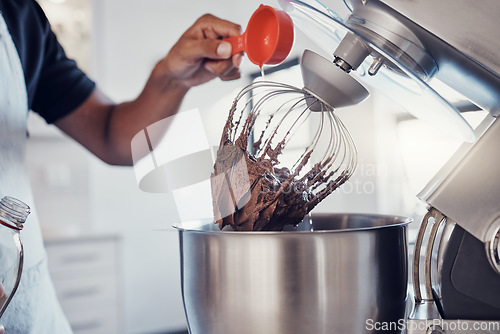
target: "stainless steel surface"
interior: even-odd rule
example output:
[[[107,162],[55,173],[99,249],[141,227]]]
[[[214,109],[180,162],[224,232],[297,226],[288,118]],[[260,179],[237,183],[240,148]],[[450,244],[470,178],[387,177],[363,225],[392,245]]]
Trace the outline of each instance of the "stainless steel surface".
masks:
[[[431,333],[456,334],[460,333],[469,334],[500,334],[500,321],[488,320],[476,320],[449,318],[444,319],[437,306],[443,307],[442,285],[447,275],[444,260],[445,254],[448,250],[451,237],[457,224],[434,208],[430,208],[421,225],[415,248],[413,270],[413,286],[415,294],[415,304],[413,310],[406,323],[406,334],[427,334]],[[425,293],[424,298],[420,292],[421,288],[420,277],[424,270],[425,284]],[[425,261],[423,265],[418,260],[424,253],[420,248],[424,245],[425,252]]]
[[[500,114],[500,59],[500,40],[498,36],[498,16],[500,12],[500,2],[496,0],[489,0],[481,1],[480,6],[476,1],[468,0],[445,0],[441,1],[427,0],[412,1],[392,0],[372,0],[365,3],[359,0],[350,0],[353,8],[373,7],[383,12],[385,16],[389,15],[405,26],[412,33],[401,35],[408,38],[413,35],[425,48],[436,62],[439,70],[434,76],[465,96],[477,105],[495,115]],[[342,1],[326,0],[325,4],[334,8]],[[398,26],[397,31],[402,31]]]
[[[413,286],[415,294],[415,302],[420,303],[423,301],[433,301],[431,279],[431,262],[432,252],[436,235],[440,225],[446,218],[437,210],[431,208],[423,218],[416,240],[413,257]],[[420,260],[425,247],[425,261],[423,266],[424,270],[425,296],[422,296],[421,289],[421,280],[420,278],[422,267]],[[426,233],[429,229],[430,233]]]
[[[436,238],[433,252],[432,263],[431,279],[432,283],[432,288],[434,300],[438,302],[442,299],[442,290],[441,292],[443,275],[442,273],[444,264],[444,256],[450,241],[451,236],[456,225],[456,223],[449,219],[445,219],[444,225],[440,233]]]
[[[432,196],[433,192],[440,186],[443,181],[467,154],[473,146],[473,143],[463,143],[459,148],[453,155],[420,192],[417,197],[426,202],[428,198]],[[488,114],[475,131],[480,138],[489,128],[496,120],[496,118]]]
[[[403,20],[386,7],[375,2],[371,1],[368,6],[356,1],[352,1],[353,12],[346,21],[346,25],[351,28],[369,41],[388,53],[397,59],[397,63],[393,63],[387,59],[386,66],[396,71],[401,72],[399,68],[402,65],[420,78],[426,80],[434,75],[437,70],[437,65],[435,61],[425,48],[416,35],[410,28],[408,22]]]
[[[307,104],[312,111],[328,111],[348,106],[356,105],[367,98],[369,94],[368,90],[354,78],[348,74],[338,66],[326,59],[310,50],[305,50],[302,56],[301,63],[302,74],[305,90],[322,102],[328,105],[330,108],[326,109],[319,103],[313,99],[307,99]]]
[[[422,303],[416,304],[413,312],[406,323],[406,334],[496,334],[500,333],[500,322],[496,321],[479,321],[463,319],[441,319],[438,310],[433,302],[428,301]]]
[[[433,249],[434,249],[432,271],[432,289],[433,293],[430,299],[425,299],[420,302],[416,301],[411,314],[405,323],[406,334],[434,334],[438,333],[449,334],[500,334],[500,321],[459,319],[443,319],[436,305],[436,300],[440,298],[441,288],[441,280],[440,276],[441,272],[443,254],[446,250],[450,236],[456,224],[448,219],[436,237]]]
[[[371,51],[364,41],[363,41],[355,35],[351,33],[347,33],[342,40],[334,52],[334,54],[337,65],[340,59],[347,63],[347,66],[339,66],[348,73],[353,69],[357,69],[360,65],[370,53]]]
[[[500,58],[498,54],[500,47],[498,20],[498,16],[500,12],[500,3],[496,0],[483,0],[479,3],[473,0],[442,0],[438,1],[432,0],[406,1],[398,0],[380,0],[384,3],[446,42],[472,59],[478,62],[495,73],[500,73]]]
[[[378,70],[381,68],[384,63],[384,58],[382,57],[378,57],[380,58],[375,58],[372,64],[369,68],[368,70],[368,74],[372,76],[377,74]]]
[[[494,223],[490,225],[491,227],[489,231],[487,232],[488,240],[485,245],[486,245],[486,250],[488,259],[493,269],[500,275],[500,218],[497,218]]]
[[[478,239],[487,243],[491,237],[487,234],[495,220],[499,217],[500,211],[498,200],[500,196],[500,170],[495,162],[498,152],[498,144],[500,140],[500,123],[497,119],[478,141],[470,148],[465,156],[457,163],[455,167],[446,174],[434,185],[432,192],[424,192],[418,196],[440,211]]]
[[[179,229],[181,257],[182,289],[188,324],[191,334],[234,334],[271,333],[275,334],[334,333],[367,333],[366,324],[368,320],[395,322],[404,317],[407,294],[407,249],[406,228],[411,219],[394,216],[342,214],[314,215],[312,224],[302,223],[296,230],[281,232],[231,232],[219,231],[212,223],[196,229]]]
[[[437,92],[449,93],[451,89],[446,87],[433,76],[439,66],[413,30],[408,26],[415,25],[377,1],[367,1],[365,7],[358,2],[351,15],[344,19],[329,9],[321,5],[318,0],[283,0],[279,3],[289,14],[298,28],[302,30],[326,52],[333,52],[339,64],[346,70],[357,65],[368,47],[370,54],[357,69],[349,73],[364,85],[387,96],[392,99],[413,115],[434,125],[442,132],[466,141],[476,141],[476,136],[473,130],[456,109]],[[383,59],[383,66],[376,72],[376,66],[368,70],[373,64],[373,59]],[[491,97],[485,89],[483,93]],[[377,75],[365,75],[375,72]],[[353,40],[350,36],[358,36]]]
[[[428,330],[431,324],[433,323],[428,320],[440,319],[439,311],[433,301],[424,301],[415,304],[412,313],[408,319],[407,324],[407,334],[428,334]]]

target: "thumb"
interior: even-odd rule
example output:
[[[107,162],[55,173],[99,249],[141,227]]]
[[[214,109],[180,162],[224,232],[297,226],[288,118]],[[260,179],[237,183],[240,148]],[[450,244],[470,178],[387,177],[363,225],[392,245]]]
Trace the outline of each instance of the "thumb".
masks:
[[[222,40],[212,39],[204,39],[202,40],[192,41],[190,47],[184,48],[184,53],[186,58],[197,59],[203,58],[207,58],[216,60],[223,59],[227,59],[231,57],[232,47],[230,43]]]
[[[228,42],[220,41],[216,49],[216,55],[221,58],[224,59],[230,58],[231,57],[232,49],[232,45]]]

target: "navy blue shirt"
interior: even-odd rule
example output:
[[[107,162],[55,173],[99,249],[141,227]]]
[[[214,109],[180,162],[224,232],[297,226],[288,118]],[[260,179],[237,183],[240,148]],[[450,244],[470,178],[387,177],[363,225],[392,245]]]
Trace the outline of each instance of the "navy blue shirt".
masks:
[[[95,83],[86,76],[77,66],[74,60],[68,59],[64,51],[51,30],[49,22],[39,5],[33,0],[0,0],[0,9],[8,28],[19,55],[24,73],[28,99],[28,108],[40,114],[49,123],[56,121],[71,112],[87,99],[95,87]]]

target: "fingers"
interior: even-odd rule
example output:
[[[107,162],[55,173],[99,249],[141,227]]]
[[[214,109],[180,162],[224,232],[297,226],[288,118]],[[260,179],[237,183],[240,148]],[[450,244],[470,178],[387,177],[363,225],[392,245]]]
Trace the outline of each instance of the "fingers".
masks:
[[[232,52],[232,48],[230,43],[224,41],[220,41],[220,39],[239,35],[241,34],[241,26],[238,25],[229,21],[223,20],[209,14],[202,16],[197,22],[197,23],[201,25],[205,36],[210,42],[209,42],[201,46],[205,48],[204,52],[211,53],[210,48],[216,47],[214,54],[205,57],[210,59],[206,60],[204,65],[207,70],[216,75],[222,80],[226,81],[240,78],[241,75],[239,69],[242,59],[242,54],[236,54],[231,57]],[[218,60],[214,61],[214,59],[224,59],[224,61]],[[210,45],[210,43],[214,43],[216,45]]]
[[[241,26],[226,20],[221,19],[210,14],[206,14],[199,18],[191,28],[195,33],[196,37],[202,37],[197,33],[201,32],[204,38],[211,39],[215,39],[226,38],[232,36],[236,36],[241,34]]]
[[[188,39],[181,41],[181,45],[178,45],[178,51],[183,59],[188,59],[194,61],[204,59],[229,59],[231,56],[232,48],[230,43],[221,40],[211,39]]]
[[[203,60],[205,69],[224,80],[230,80],[240,78],[239,68],[242,58],[241,54],[232,55],[232,47],[230,43],[220,39],[223,38],[240,34],[241,29],[239,25],[218,18],[209,14],[203,16],[193,25],[192,29],[197,30],[203,34],[194,34],[184,41],[183,46],[179,49],[183,50],[183,57],[186,59],[199,60]]]
[[[223,75],[219,76],[221,80],[226,81],[228,81],[238,79],[241,77],[241,74],[239,70],[240,69],[234,68],[228,72]]]
[[[181,39],[185,41],[182,49],[186,51],[185,57],[193,58],[228,59],[231,55],[231,47],[229,43],[222,40],[223,39],[232,36],[236,36],[240,34],[241,28],[239,25],[216,17],[210,14],[206,14],[199,18],[186,32]]]
[[[234,55],[232,58],[232,62],[234,67],[239,68],[241,64],[243,56],[242,53],[241,53]]]
[[[240,26],[231,22],[220,19],[212,15],[208,14],[198,19],[182,36],[169,52],[162,62],[161,68],[165,76],[178,80],[188,87],[195,86],[206,82],[216,77],[219,77],[224,80],[231,80],[231,78],[239,78],[239,72],[238,68],[241,62],[241,55],[236,55],[232,56],[232,49],[231,44],[223,39],[231,36],[235,36],[239,35],[241,30]]]
[[[231,80],[240,78],[239,66],[240,66],[242,59],[242,54],[235,54],[231,59],[225,60],[206,60],[204,65],[205,69],[219,77],[223,80]]]
[[[4,334],[5,333],[5,329],[3,325],[4,324],[0,324],[0,334]]]
[[[227,62],[222,63],[214,62],[208,62],[208,60],[205,64],[205,69],[212,73],[216,77],[218,77],[223,80],[232,80],[240,78],[240,74],[239,69],[232,66],[226,66]]]

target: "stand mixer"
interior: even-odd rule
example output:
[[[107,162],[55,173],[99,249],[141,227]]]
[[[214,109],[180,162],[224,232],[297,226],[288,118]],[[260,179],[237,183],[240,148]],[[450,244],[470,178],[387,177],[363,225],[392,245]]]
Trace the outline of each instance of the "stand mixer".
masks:
[[[500,4],[497,0],[486,0],[479,3],[470,0],[412,1],[395,0],[307,1],[279,0],[280,5],[292,18],[295,25],[328,51],[333,53],[332,70],[346,74],[399,100],[401,106],[417,116],[435,123],[466,141],[453,157],[417,197],[428,203],[429,211],[423,220],[415,247],[413,280],[416,306],[408,321],[407,333],[500,333],[500,172],[494,160],[498,153],[497,143],[500,139],[500,123],[496,118],[500,113],[500,45],[498,19]],[[458,110],[487,110],[490,114],[474,132],[462,118]],[[460,104],[452,105],[433,88],[436,82],[443,83],[464,97]],[[342,86],[344,81],[334,80],[328,84]],[[347,9],[345,20],[336,12]],[[480,320],[481,328],[475,327]]]

